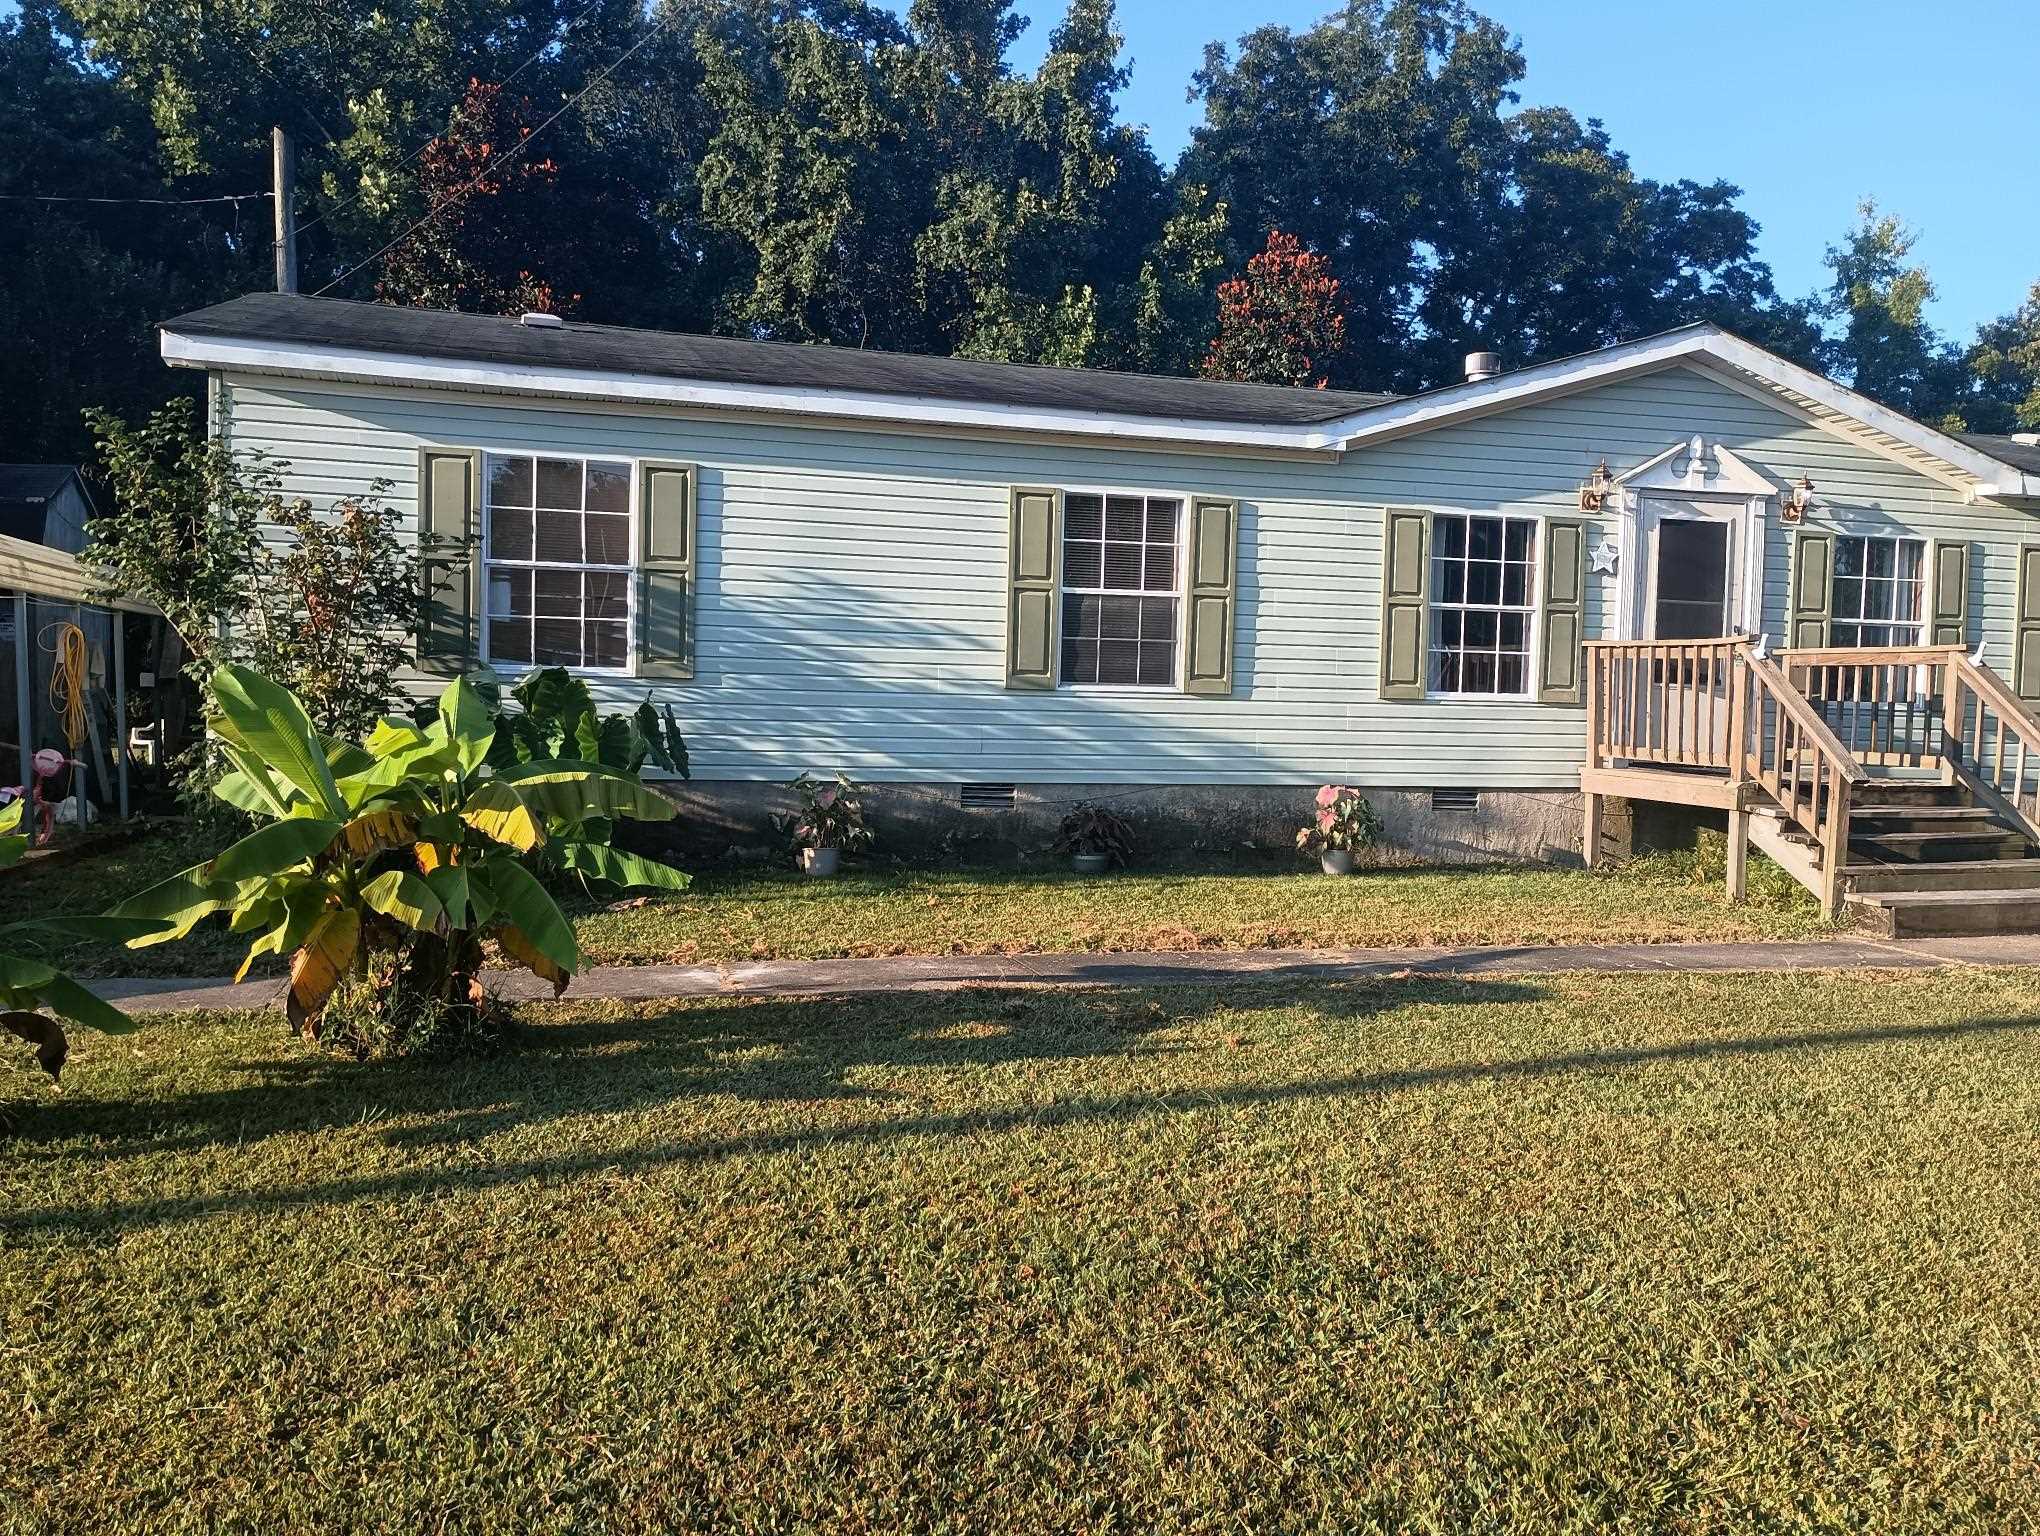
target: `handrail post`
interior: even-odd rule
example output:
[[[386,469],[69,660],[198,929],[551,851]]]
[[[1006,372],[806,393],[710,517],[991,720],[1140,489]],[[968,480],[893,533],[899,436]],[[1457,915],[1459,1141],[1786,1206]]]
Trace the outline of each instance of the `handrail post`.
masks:
[[[1841,916],[1843,900],[1843,869],[1847,854],[1852,788],[1850,779],[1834,763],[1828,763],[1825,769],[1830,780],[1829,799],[1823,834],[1822,902],[1825,914],[1831,922]]]
[[[1730,678],[1728,713],[1725,735],[1729,760],[1728,765],[1733,801],[1728,814],[1728,836],[1726,856],[1726,896],[1729,903],[1740,904],[1746,896],[1750,817],[1747,788],[1749,776],[1746,747],[1748,738],[1749,668],[1743,645],[1737,642],[1729,648]]]
[[[1955,783],[1956,769],[1962,758],[1962,733],[1965,710],[1963,699],[1962,659],[1959,654],[1950,656],[1945,663],[1946,675],[1943,690],[1942,775],[1945,782]]]
[[[1587,653],[1586,765],[1591,772],[1602,767],[1603,700],[1602,695],[1606,667],[1601,650],[1589,646]],[[1584,862],[1589,870],[1599,867],[1603,829],[1604,801],[1600,793],[1590,789],[1584,791],[1582,849]]]

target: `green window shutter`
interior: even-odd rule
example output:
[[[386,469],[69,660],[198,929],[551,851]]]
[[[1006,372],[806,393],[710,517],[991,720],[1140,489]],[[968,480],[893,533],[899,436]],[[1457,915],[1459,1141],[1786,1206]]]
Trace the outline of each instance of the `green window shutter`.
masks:
[[[1385,516],[1383,554],[1384,578],[1380,641],[1380,697],[1385,700],[1421,700],[1426,695],[1428,671],[1429,514],[1421,509],[1388,508]]]
[[[1190,557],[1185,692],[1192,695],[1223,696],[1233,692],[1233,654],[1236,605],[1239,502],[1228,499],[1197,497],[1191,503]]]
[[[2022,700],[2040,700],[2040,544],[2022,544],[2018,552],[2019,561],[2016,587],[2012,677],[2014,690]]]
[[[481,455],[473,450],[420,449],[418,476],[420,611],[417,636],[417,663],[421,672],[456,676],[476,665],[479,653],[477,602],[480,590],[479,516]]]
[[[695,677],[695,601],[698,584],[697,468],[692,464],[646,461],[639,466],[640,525],[637,676],[683,680]]]
[[[1930,547],[1930,572],[1928,642],[1935,645],[1965,645],[1968,626],[1968,585],[1970,546],[1966,541],[1936,541]]]
[[[1787,648],[1819,648],[1829,645],[1832,601],[1832,569],[1834,537],[1831,533],[1802,530],[1796,534],[1793,545],[1787,626]]]
[[[1540,619],[1541,639],[1537,698],[1540,703],[1577,706],[1584,704],[1584,608],[1586,584],[1586,524],[1576,520],[1547,520],[1544,526],[1543,588]]]
[[[1060,565],[1061,492],[1052,489],[1017,487],[1011,491],[1009,511],[1009,594],[1006,655],[1006,688],[1028,690],[1051,690],[1056,686],[1058,655],[1058,592]]]

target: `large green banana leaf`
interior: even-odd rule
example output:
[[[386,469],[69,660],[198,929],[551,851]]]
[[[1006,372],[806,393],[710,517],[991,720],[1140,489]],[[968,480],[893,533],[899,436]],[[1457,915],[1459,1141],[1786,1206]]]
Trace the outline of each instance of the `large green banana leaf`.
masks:
[[[268,766],[336,818],[345,811],[320,739],[301,704],[287,690],[245,667],[230,663],[215,672],[209,689],[216,708],[207,723],[230,745]]]
[[[570,974],[579,968],[579,953],[573,930],[548,892],[532,874],[512,858],[501,856],[488,859],[470,871],[477,884],[486,886],[496,905],[496,920],[514,925],[540,954]]]
[[[511,785],[540,816],[575,825],[597,816],[613,816],[653,822],[671,821],[678,812],[674,803],[631,776],[586,761],[560,760],[517,765],[498,772],[497,781]]]

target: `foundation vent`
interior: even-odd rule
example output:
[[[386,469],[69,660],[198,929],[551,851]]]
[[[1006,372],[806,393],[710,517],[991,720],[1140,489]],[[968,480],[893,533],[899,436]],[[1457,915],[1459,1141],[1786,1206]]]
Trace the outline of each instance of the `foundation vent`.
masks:
[[[977,784],[967,783],[960,786],[960,804],[964,810],[1011,810],[1015,806],[1016,786],[1012,784]]]
[[[1451,813],[1473,813],[1479,810],[1479,791],[1470,789],[1434,789],[1431,794],[1431,808],[1434,812]]]

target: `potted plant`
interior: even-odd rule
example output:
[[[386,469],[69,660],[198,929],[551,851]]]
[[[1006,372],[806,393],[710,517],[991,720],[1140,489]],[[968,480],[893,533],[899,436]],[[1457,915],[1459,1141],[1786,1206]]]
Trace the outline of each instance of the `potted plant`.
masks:
[[[1316,809],[1311,823],[1299,830],[1296,841],[1299,853],[1305,856],[1317,855],[1323,872],[1330,875],[1348,875],[1353,872],[1355,851],[1375,845],[1381,838],[1380,819],[1366,798],[1350,787],[1330,784],[1321,787],[1315,798]]]
[[[1125,864],[1133,849],[1133,833],[1128,821],[1103,806],[1083,801],[1062,819],[1056,845],[1070,854],[1073,870],[1084,875],[1101,875],[1113,864]]]
[[[832,781],[804,772],[787,786],[801,798],[798,810],[779,819],[782,827],[789,835],[803,872],[813,878],[829,878],[839,872],[842,853],[859,851],[871,844],[874,835],[865,821],[861,803],[861,787],[840,772]]]

